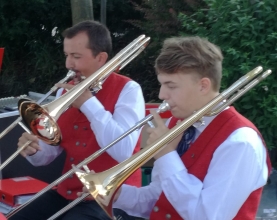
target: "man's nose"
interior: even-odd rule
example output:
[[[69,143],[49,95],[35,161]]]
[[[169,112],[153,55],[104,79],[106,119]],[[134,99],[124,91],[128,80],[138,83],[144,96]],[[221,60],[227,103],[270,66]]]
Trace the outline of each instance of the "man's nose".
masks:
[[[160,100],[167,100],[168,98],[168,94],[167,96],[165,92],[162,88],[161,86],[159,93],[159,96],[158,96]]]
[[[74,63],[70,57],[68,56],[67,55],[65,65],[67,69],[74,69]]]

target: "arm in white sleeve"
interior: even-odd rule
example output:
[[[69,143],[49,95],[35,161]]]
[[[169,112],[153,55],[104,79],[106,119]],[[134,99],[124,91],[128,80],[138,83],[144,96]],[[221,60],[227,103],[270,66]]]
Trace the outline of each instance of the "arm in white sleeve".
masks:
[[[188,173],[186,168],[179,157],[176,151],[167,154],[155,161],[154,168],[152,173],[159,176],[162,189],[169,201],[182,218],[193,220],[230,220],[234,218],[244,202],[253,191],[265,185],[268,177],[268,169],[266,163],[266,151],[260,138],[254,130],[245,127],[236,130],[218,147],[214,154],[203,183],[193,175]]]
[[[52,162],[55,158],[59,156],[63,149],[59,146],[53,146],[49,145],[44,142],[40,140],[39,141],[39,145],[41,148],[41,150],[36,152],[35,154],[31,156],[27,156],[26,158],[32,165],[36,166],[40,166],[47,165]]]
[[[83,104],[80,109],[90,121],[91,127],[96,137],[98,144],[102,149],[119,137],[125,132],[135,125],[136,123],[144,117],[145,113],[145,105],[143,95],[140,87],[137,83],[133,81],[129,81],[124,87],[120,94],[114,110],[114,114],[112,114],[108,111],[106,111],[104,106],[100,103],[96,97],[92,97]],[[140,131],[138,130],[133,132],[124,138],[109,149],[107,151],[113,158],[119,162],[121,162],[130,157],[132,154],[139,137]]]
[[[150,184],[150,185],[138,188],[133,186],[123,184],[122,189],[120,195],[117,200],[113,205],[113,208],[118,208],[123,210],[129,214],[129,215],[142,217],[143,218],[149,218],[151,212],[162,191],[162,189],[159,181],[156,176],[152,175],[152,180]],[[131,197],[133,199],[130,199],[130,195]]]

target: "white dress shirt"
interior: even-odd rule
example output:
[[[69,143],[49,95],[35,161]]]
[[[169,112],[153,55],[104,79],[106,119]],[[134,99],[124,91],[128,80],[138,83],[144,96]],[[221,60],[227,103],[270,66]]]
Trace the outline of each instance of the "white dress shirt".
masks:
[[[161,193],[164,192],[168,200],[183,219],[190,220],[230,220],[234,218],[244,202],[253,191],[265,185],[268,177],[268,170],[266,162],[266,151],[259,136],[253,129],[247,127],[243,127],[234,131],[217,149],[214,154],[203,182],[193,175],[188,173],[184,164],[176,151],[171,152],[163,156],[154,162],[154,166],[152,172],[152,182],[147,186],[140,188],[124,185],[118,199],[112,207],[124,209],[128,214],[148,218]],[[196,128],[196,139],[207,126],[215,117],[204,117],[205,125]]]
[[[113,114],[105,110],[105,108],[95,96],[89,99],[81,106],[80,110],[83,112],[90,122],[91,128],[95,135],[98,143],[101,148],[105,147],[132,127],[140,120],[144,118],[145,114],[145,104],[141,88],[137,82],[129,81],[124,87],[120,94]],[[138,140],[140,133],[139,129],[127,136],[107,150],[107,153],[117,161],[121,162],[131,156]],[[59,146],[52,146],[47,144],[42,141],[38,141],[43,151],[39,151],[35,154],[27,157],[27,160],[35,166],[46,165],[50,163],[62,152],[63,148]],[[57,93],[57,97],[61,95],[61,89]],[[105,87],[105,83],[104,81],[103,87]]]

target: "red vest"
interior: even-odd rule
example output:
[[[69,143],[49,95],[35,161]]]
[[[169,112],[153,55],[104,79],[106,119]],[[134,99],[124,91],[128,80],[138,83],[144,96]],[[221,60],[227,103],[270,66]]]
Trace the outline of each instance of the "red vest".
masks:
[[[76,108],[70,108],[62,114],[58,121],[59,126],[62,132],[62,140],[60,146],[62,146],[66,152],[66,157],[63,172],[64,173],[71,169],[73,164],[77,165],[86,158],[100,149],[93,132],[90,127],[90,123],[82,112]],[[124,76],[114,73],[112,73],[106,80],[103,86],[103,89],[96,94],[97,99],[101,102],[105,109],[113,114],[116,103],[123,88],[130,79]],[[76,192],[81,192],[83,186],[79,179],[74,175],[71,176],[58,185],[58,191],[63,197],[72,200],[77,198]],[[105,152],[87,165],[88,167],[96,172],[104,171],[118,164],[118,162],[112,158],[109,154]],[[141,172],[139,168],[126,182],[128,184],[137,186],[141,186]],[[134,154],[140,150],[140,138],[134,150]]]
[[[224,111],[213,120],[202,133],[197,139],[190,147],[186,153],[181,158],[183,162],[188,170],[188,173],[192,174],[198,178],[199,180],[203,181],[205,177],[214,153],[218,146],[235,130],[242,127],[249,127],[253,129],[260,134],[256,127],[249,121],[241,115],[232,107],[228,108],[230,109]],[[256,214],[260,200],[262,191],[261,187],[250,194],[248,198],[242,206],[238,212],[234,219],[237,220],[251,220],[255,219]],[[171,204],[167,199],[163,192],[160,197],[155,206],[159,207],[157,212],[152,211],[150,218],[151,220],[155,220],[166,219],[166,215],[170,214],[172,219],[177,220],[182,219],[180,215],[176,212],[174,208]],[[178,119],[172,118],[169,124],[169,129],[175,126]],[[267,158],[267,163],[270,173],[271,166],[268,155]]]

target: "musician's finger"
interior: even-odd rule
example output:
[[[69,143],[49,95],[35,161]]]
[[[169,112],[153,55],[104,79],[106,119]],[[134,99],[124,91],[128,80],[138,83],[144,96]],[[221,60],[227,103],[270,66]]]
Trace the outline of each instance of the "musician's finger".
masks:
[[[26,132],[25,133],[24,132],[20,138],[20,140],[24,140],[24,139],[28,141],[37,142],[38,142],[38,140],[37,136],[30,134]]]
[[[162,118],[160,116],[155,110],[151,109],[150,112],[152,114],[154,118],[154,120],[158,127],[160,126],[164,126],[164,122]]]
[[[150,126],[148,127],[155,128],[155,126],[152,121],[148,121],[147,124]]]
[[[21,151],[20,153],[24,158],[27,157],[27,153],[25,151]]]
[[[64,84],[59,83],[55,84],[56,87],[63,88],[69,90],[73,88],[75,86],[70,84]]]
[[[31,142],[29,145],[24,147],[24,149],[30,151],[31,153],[34,152],[42,150],[40,149],[42,148],[38,145],[39,144],[35,142]],[[23,139],[25,140],[20,140],[18,143],[18,148],[20,148],[24,146],[24,144],[25,146],[27,142],[31,140]]]
[[[89,193],[89,190],[84,186],[82,189],[83,193]]]
[[[147,127],[145,130],[147,134],[148,132],[148,136],[149,135],[155,131],[155,127]]]
[[[30,146],[25,147],[27,148],[21,150],[20,154],[24,157],[30,156],[36,153],[38,150]]]

